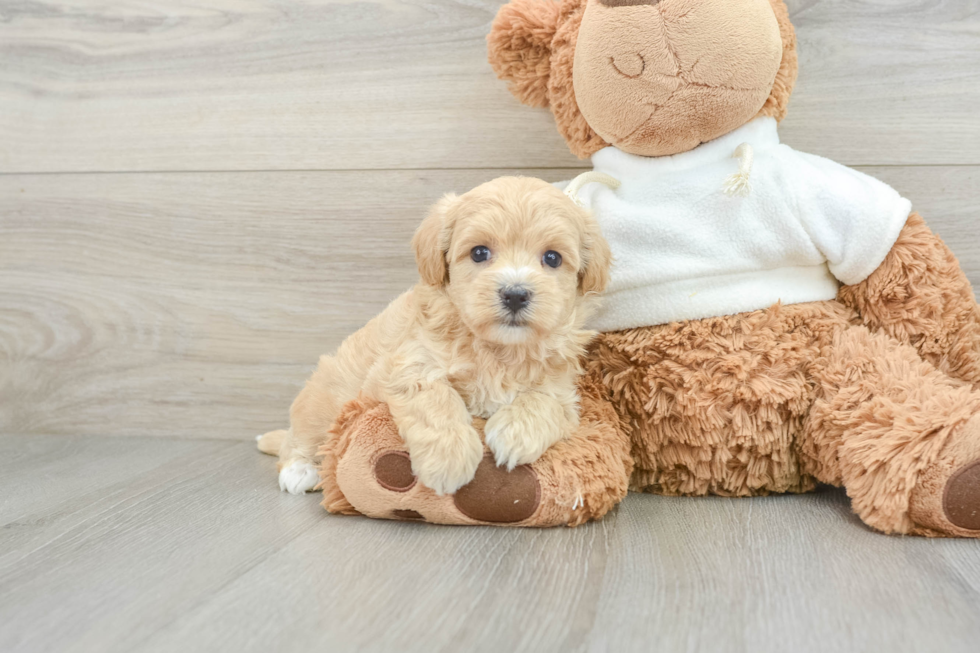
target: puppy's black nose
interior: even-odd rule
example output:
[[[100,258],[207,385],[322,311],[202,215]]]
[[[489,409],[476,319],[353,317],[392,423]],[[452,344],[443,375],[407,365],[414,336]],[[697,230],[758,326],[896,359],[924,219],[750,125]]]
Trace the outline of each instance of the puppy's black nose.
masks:
[[[500,290],[500,295],[503,305],[512,313],[517,313],[526,307],[530,300],[530,294],[527,289],[518,286],[505,288]]]

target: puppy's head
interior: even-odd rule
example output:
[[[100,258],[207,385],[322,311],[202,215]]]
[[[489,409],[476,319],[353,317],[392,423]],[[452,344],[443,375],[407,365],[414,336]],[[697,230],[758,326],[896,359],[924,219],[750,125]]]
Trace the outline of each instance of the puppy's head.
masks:
[[[603,291],[609,278],[610,250],[594,218],[550,184],[534,178],[503,177],[482,185],[458,197],[449,194],[436,204],[416,233],[413,243],[423,283],[445,289],[467,327],[481,338],[503,344],[524,343],[543,338],[566,326],[582,327],[584,297]]]

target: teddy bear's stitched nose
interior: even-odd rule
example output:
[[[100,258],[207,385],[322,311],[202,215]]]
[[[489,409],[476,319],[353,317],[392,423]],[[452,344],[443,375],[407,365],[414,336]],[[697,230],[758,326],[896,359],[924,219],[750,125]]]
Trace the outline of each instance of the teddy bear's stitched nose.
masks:
[[[655,5],[659,4],[660,0],[599,0],[600,3],[606,6],[611,7],[633,6],[646,5]]]

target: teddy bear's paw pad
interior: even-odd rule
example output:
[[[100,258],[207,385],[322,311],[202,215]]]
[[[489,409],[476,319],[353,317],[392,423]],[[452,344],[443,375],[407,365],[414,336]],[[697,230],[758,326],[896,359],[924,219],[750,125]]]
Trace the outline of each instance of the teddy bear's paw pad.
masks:
[[[947,520],[957,527],[967,530],[980,530],[980,459],[966,465],[951,476],[946,485],[943,496],[943,507]]]
[[[530,518],[535,512],[540,502],[541,491],[537,475],[529,465],[521,465],[510,471],[496,466],[492,455],[486,454],[478,467],[474,479],[455,493],[454,502],[457,509],[469,518],[479,521],[494,523],[515,523]]]
[[[319,476],[316,469],[313,464],[305,461],[295,461],[281,470],[279,474],[279,484],[281,491],[285,491],[295,495],[303,494],[314,489],[319,481]]]
[[[374,472],[377,482],[383,487],[391,491],[400,492],[405,492],[413,488],[417,480],[413,473],[409,455],[405,452],[398,451],[384,454],[377,459],[374,466]]]

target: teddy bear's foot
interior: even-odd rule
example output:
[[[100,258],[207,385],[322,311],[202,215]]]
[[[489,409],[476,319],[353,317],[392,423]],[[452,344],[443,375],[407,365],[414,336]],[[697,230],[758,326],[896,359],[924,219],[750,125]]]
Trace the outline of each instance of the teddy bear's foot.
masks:
[[[956,527],[975,532],[980,536],[980,458],[954,472],[945,485],[943,500],[943,509],[947,520]]]
[[[631,467],[628,440],[618,432],[616,421],[601,419],[583,402],[583,425],[574,436],[553,446],[531,465],[521,465],[510,471],[497,466],[487,448],[473,480],[452,495],[440,496],[420,483],[413,474],[409,455],[386,406],[352,402],[336,426],[333,445],[322,450],[321,487],[324,491],[324,506],[333,513],[362,514],[376,518],[421,521],[445,524],[485,524],[539,527],[580,524],[602,516],[625,496]],[[482,436],[482,419],[473,423]],[[595,412],[607,406],[603,404],[590,408]]]
[[[502,524],[512,524],[525,521],[534,516],[541,501],[541,488],[536,472],[528,465],[519,466],[511,471],[496,466],[492,456],[485,454],[472,481],[446,500],[433,501],[428,492],[422,492],[422,496],[416,496],[410,503],[424,504],[432,522],[438,516],[452,518],[454,510],[475,521]],[[374,479],[379,486],[392,493],[408,493],[417,487],[417,479],[412,473],[411,464],[407,451],[395,450],[378,455],[373,468]],[[389,515],[377,514],[371,516],[424,521],[427,517],[417,510],[406,508],[392,508]]]
[[[944,447],[939,460],[922,472],[910,498],[909,515],[915,525],[911,532],[919,535],[980,538],[980,415],[976,415],[964,424]]]

